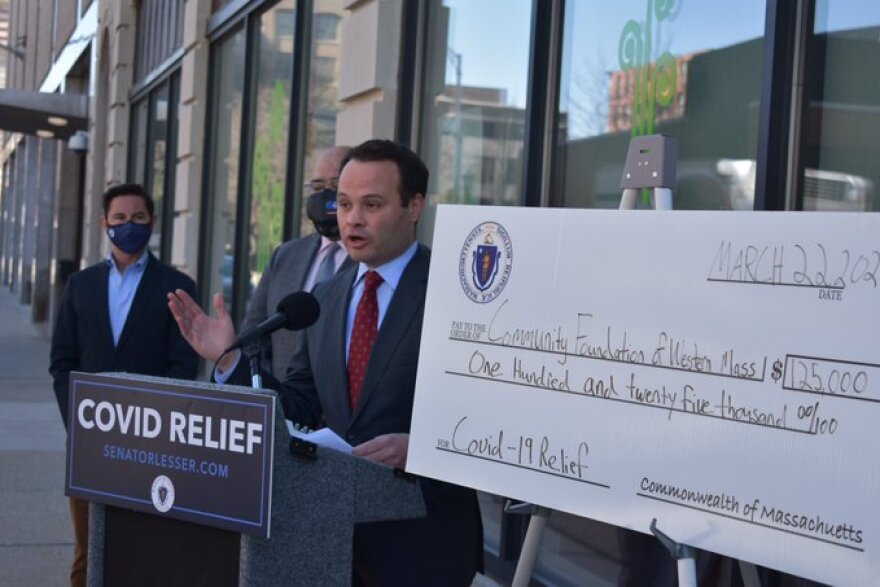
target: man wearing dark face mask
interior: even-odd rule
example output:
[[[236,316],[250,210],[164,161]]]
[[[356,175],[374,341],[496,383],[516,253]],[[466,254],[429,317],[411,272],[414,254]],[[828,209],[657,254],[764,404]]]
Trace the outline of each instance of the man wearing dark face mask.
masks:
[[[290,293],[303,290],[311,291],[316,284],[329,278],[350,261],[340,238],[336,215],[336,193],[339,165],[349,151],[349,147],[335,147],[324,152],[317,160],[312,179],[304,185],[306,192],[306,212],[317,233],[283,243],[274,251],[270,261],[266,267],[240,327],[240,332],[253,327],[275,313],[278,302]],[[261,368],[266,372],[271,372],[278,380],[283,379],[295,346],[295,333],[282,329],[272,333],[270,342],[264,345],[261,360]]]
[[[198,357],[182,336],[167,307],[166,292],[178,287],[196,296],[195,284],[188,276],[162,263],[147,250],[154,222],[154,205],[152,199],[140,185],[129,184],[112,187],[103,196],[102,226],[111,242],[111,251],[104,261],[71,275],[64,291],[52,338],[50,372],[54,380],[54,389],[65,427],[68,420],[68,379],[71,371],[96,372],[126,372],[194,380],[197,372]],[[71,580],[72,585],[85,585],[86,555],[88,527],[88,502],[71,497],[71,513],[74,527],[75,549]]]

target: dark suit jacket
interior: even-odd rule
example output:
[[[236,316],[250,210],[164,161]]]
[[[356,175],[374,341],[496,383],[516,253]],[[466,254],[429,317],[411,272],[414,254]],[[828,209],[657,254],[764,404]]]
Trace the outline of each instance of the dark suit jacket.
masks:
[[[73,370],[87,372],[127,372],[184,379],[195,379],[199,358],[181,335],[179,329],[168,308],[167,293],[180,288],[198,300],[195,284],[188,276],[163,264],[151,254],[133,300],[117,346],[113,342],[107,294],[109,269],[106,260],[71,275],[64,292],[58,314],[51,346],[50,372],[54,380],[54,389],[63,420],[67,426],[69,373]]]
[[[353,414],[350,408],[346,355],[346,322],[357,265],[342,271],[333,279],[317,287],[314,293],[320,303],[321,311],[318,321],[304,332],[300,346],[291,360],[288,373],[281,390],[281,400],[288,418],[313,428],[321,420],[351,444],[356,445],[383,434],[409,432],[430,257],[429,249],[420,245],[414,257],[405,269],[385,315],[372,350],[357,406]]]
[[[410,429],[430,257],[430,250],[420,244],[417,252],[404,271],[392,298],[372,349],[358,404],[353,413],[350,407],[346,357],[346,322],[357,265],[341,270],[333,279],[318,285],[313,293],[320,303],[321,311],[317,323],[302,331],[283,384],[266,377],[269,387],[279,390],[286,418],[313,428],[323,422],[352,445],[357,445],[378,436],[391,433],[408,433]],[[356,527],[354,547],[355,571],[381,585],[468,585],[482,558],[482,531],[475,493],[469,489],[429,479],[419,479],[428,511],[427,517],[412,521],[365,524]],[[241,360],[233,377],[246,385],[247,368]]]

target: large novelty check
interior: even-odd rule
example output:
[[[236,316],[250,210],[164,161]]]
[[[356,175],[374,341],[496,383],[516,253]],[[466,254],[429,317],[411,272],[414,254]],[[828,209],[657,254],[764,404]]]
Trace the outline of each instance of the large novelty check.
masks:
[[[645,532],[652,518],[677,541],[833,584],[865,585],[880,582],[880,374],[880,215],[833,213],[732,213],[576,210],[442,206],[437,215],[407,470]]]

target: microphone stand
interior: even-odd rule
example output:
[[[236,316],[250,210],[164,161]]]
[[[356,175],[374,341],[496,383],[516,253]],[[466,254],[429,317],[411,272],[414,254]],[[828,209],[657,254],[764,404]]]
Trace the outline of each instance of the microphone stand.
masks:
[[[251,387],[255,389],[262,389],[262,378],[260,374],[260,362],[262,347],[262,337],[258,337],[254,341],[242,346],[242,353],[248,357],[249,366],[251,378]]]

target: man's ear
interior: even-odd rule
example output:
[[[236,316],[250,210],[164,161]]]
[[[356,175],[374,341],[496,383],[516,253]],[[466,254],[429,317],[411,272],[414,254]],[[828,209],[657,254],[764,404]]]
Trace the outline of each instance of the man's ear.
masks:
[[[105,233],[108,228],[109,224],[107,221],[106,216],[106,215],[102,212],[100,215],[100,222],[102,229]]]
[[[419,193],[414,195],[411,199],[408,206],[410,214],[411,219],[414,223],[418,222],[425,205],[425,196]]]

